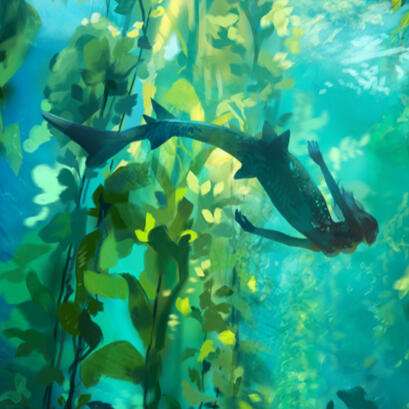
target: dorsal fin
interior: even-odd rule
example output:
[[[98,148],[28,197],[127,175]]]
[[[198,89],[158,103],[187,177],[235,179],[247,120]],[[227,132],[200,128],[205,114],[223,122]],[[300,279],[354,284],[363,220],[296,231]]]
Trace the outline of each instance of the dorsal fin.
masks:
[[[155,123],[156,121],[155,119],[149,116],[144,114],[143,117],[144,118],[146,123],[149,124]]]
[[[249,167],[243,164],[242,163],[242,167],[235,173],[234,178],[235,180],[240,179],[251,178],[256,177],[255,172]]]
[[[274,149],[278,149],[284,151],[288,151],[289,140],[290,136],[290,132],[291,131],[287,130],[277,137],[270,142],[270,146]]]
[[[172,114],[157,102],[153,99],[151,99],[153,109],[158,119],[173,119],[175,118],[173,114]]]
[[[277,134],[275,132],[273,128],[268,121],[265,121],[263,126],[262,135],[262,139],[266,141],[271,141],[276,138],[277,138]]]

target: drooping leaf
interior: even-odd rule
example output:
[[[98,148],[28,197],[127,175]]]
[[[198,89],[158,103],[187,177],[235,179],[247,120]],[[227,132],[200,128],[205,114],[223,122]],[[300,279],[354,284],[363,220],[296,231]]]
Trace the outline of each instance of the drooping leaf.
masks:
[[[57,310],[57,316],[60,323],[63,329],[67,332],[72,335],[76,335],[76,336],[80,335],[80,331],[78,325],[79,317],[81,313],[80,307],[76,304],[69,301],[64,303],[60,304]]]
[[[190,302],[189,301],[189,297],[185,297],[185,298],[178,297],[176,300],[176,307],[179,312],[186,316],[190,314],[191,310]]]
[[[205,312],[204,315],[204,331],[207,332],[213,332],[211,331],[221,332],[227,329],[227,325],[225,321],[221,316],[220,314],[213,310],[208,308]]]
[[[54,382],[56,382],[61,385],[64,381],[64,376],[62,372],[58,369],[52,366],[44,366],[38,373],[35,379],[36,383],[40,386],[43,387],[48,385]]]
[[[0,145],[4,150],[6,159],[16,176],[18,175],[22,161],[22,156],[20,138],[20,129],[18,124],[11,124],[6,127],[0,135]]]
[[[101,376],[105,376],[138,384],[142,382],[144,378],[144,359],[140,353],[127,341],[117,341],[107,345],[96,351],[87,359],[82,363],[81,370],[81,379],[86,387],[90,387],[96,385],[99,381]]]
[[[14,255],[13,260],[18,266],[23,267],[28,263],[47,253],[50,249],[50,245],[44,244],[24,243],[18,247]]]
[[[229,287],[225,285],[224,285],[217,290],[216,289],[215,295],[218,297],[227,297],[233,294],[233,290]]]
[[[92,321],[87,310],[82,310],[79,316],[78,323],[78,328],[80,333],[82,337],[87,343],[91,349],[95,349],[99,344],[102,340],[103,337],[101,329],[97,324]]]
[[[152,306],[143,288],[137,279],[129,274],[124,274],[122,275],[128,283],[129,293],[129,299],[128,308],[131,319],[134,326],[142,340],[145,347],[147,347],[151,341],[151,337],[153,318]]]
[[[218,334],[218,338],[223,344],[227,345],[234,346],[236,342],[236,337],[234,333],[230,330],[225,330]]]

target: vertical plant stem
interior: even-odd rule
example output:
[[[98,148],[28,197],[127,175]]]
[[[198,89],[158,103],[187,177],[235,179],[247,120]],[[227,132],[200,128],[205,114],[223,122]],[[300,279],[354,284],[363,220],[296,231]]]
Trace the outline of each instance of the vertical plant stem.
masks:
[[[158,308],[160,293],[162,285],[162,274],[160,274],[157,285],[155,298],[154,302],[152,315],[153,315],[151,334],[150,338],[150,342],[146,351],[145,360],[145,373],[143,389],[143,409],[149,409],[148,394],[150,387],[149,366],[150,364],[151,352],[154,348],[156,327],[157,319]]]

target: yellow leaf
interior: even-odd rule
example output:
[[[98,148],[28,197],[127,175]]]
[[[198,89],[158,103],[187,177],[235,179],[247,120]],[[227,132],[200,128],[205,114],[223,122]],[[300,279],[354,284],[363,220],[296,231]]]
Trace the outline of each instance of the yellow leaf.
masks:
[[[222,209],[220,208],[216,208],[214,212],[214,222],[217,223],[217,224],[221,222],[222,214]]]
[[[257,284],[256,281],[255,276],[252,276],[250,280],[249,280],[247,284],[249,288],[252,292],[256,292],[257,291],[256,284]]]
[[[208,259],[204,260],[201,264],[201,268],[204,270],[206,270],[210,268],[211,267],[211,263],[210,259]]]
[[[168,320],[168,324],[170,327],[174,327],[178,325],[179,325],[179,321],[177,320],[170,320],[169,322]]]
[[[212,124],[219,125],[223,125],[229,121],[233,118],[233,116],[231,112],[228,112],[220,116],[214,120],[213,119]]]
[[[205,119],[205,116],[204,111],[200,102],[193,106],[190,112],[190,116],[191,120],[196,121],[202,121],[202,123]]]
[[[203,277],[201,278],[205,277],[205,273],[204,273],[202,268],[200,267],[195,267],[194,269],[198,277]]]
[[[192,242],[197,239],[198,235],[195,231],[189,229],[184,231],[180,234],[180,238],[186,235],[190,235],[189,243],[190,242]]]
[[[155,223],[156,223],[155,219],[152,215],[151,213],[147,212],[146,215],[145,228],[145,232],[148,233],[155,227]]]
[[[153,18],[157,18],[163,16],[165,11],[163,6],[158,6],[156,9],[151,12],[150,16]]]
[[[240,400],[239,403],[239,409],[252,409],[252,406],[248,403],[246,401]]]
[[[175,194],[175,201],[178,202],[183,199],[186,194],[188,190],[189,189],[183,188],[177,188]]]
[[[198,193],[199,191],[199,182],[197,177],[192,173],[194,172],[189,171],[186,181],[189,188],[189,189],[195,193]]]
[[[293,88],[295,84],[295,79],[293,78],[285,78],[275,84],[274,88],[276,89],[283,90],[287,90]]]
[[[139,30],[140,29],[143,27],[144,23],[143,21],[136,21],[133,25],[134,28]]]
[[[234,333],[230,330],[226,330],[222,332],[218,335],[219,340],[224,344],[234,346],[236,342],[236,338]]]
[[[163,99],[164,102],[170,105],[172,105],[177,109],[190,114],[192,110],[196,105],[200,105],[200,110],[199,107],[195,108],[197,114],[202,109],[200,101],[192,84],[186,79],[181,78],[175,81],[170,89],[166,94]]]
[[[258,394],[257,393],[253,393],[248,395],[251,401],[255,403],[257,403],[261,401],[262,400]]]
[[[215,351],[215,349],[213,347],[213,340],[205,340],[200,349],[199,355],[197,360],[198,362],[202,362],[210,353]]]
[[[140,30],[138,29],[134,29],[132,30],[127,33],[127,37],[132,38],[136,38],[139,34]]]
[[[178,311],[187,316],[188,315],[190,314],[191,310],[189,299],[188,297],[184,298],[182,298],[178,297],[176,301],[176,307]]]
[[[152,107],[151,100],[154,96],[156,92],[156,87],[151,81],[147,81],[143,84],[142,91],[143,100],[144,112],[145,114],[150,115],[152,111]]]
[[[210,192],[211,188],[211,182],[209,181],[207,181],[201,185],[200,191],[201,195],[205,195]]]
[[[140,242],[148,242],[148,233],[139,229],[136,229],[135,232],[135,234],[137,238]]]
[[[214,221],[214,217],[212,213],[208,209],[204,209],[201,211],[202,215],[206,221],[206,222],[211,223],[215,222]]]
[[[400,291],[399,298],[401,299],[405,297],[409,292],[409,268],[407,268],[403,277],[395,282],[394,285],[394,289]]]
[[[213,24],[223,27],[228,27],[234,24],[238,21],[239,17],[237,14],[229,13],[223,16],[221,15],[216,16],[214,15],[207,15],[208,20]]]
[[[224,182],[221,182],[217,183],[214,187],[213,192],[215,196],[216,196],[221,193],[223,192],[224,188]]]

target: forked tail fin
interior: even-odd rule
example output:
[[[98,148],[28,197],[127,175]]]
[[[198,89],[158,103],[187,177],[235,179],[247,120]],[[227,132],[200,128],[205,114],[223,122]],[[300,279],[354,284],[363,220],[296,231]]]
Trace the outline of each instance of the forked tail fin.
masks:
[[[81,125],[72,122],[61,118],[53,114],[43,111],[42,115],[44,119],[82,147],[88,153],[87,164],[88,167],[101,167],[108,159],[112,157],[132,141],[143,139],[143,131],[135,128],[132,133],[132,139],[129,138],[129,132],[126,134],[121,132],[107,131]]]

